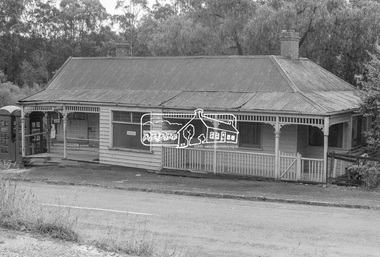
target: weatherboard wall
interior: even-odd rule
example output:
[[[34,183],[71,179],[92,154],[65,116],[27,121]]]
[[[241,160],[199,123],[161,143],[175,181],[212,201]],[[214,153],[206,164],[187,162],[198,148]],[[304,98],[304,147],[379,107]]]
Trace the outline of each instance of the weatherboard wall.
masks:
[[[100,163],[105,164],[122,166],[154,170],[160,170],[162,167],[161,158],[162,160],[162,148],[159,146],[152,146],[150,151],[145,151],[129,149],[116,149],[112,148],[112,111],[148,112],[160,112],[152,109],[129,108],[117,107],[100,107],[100,126],[99,141],[100,139],[99,148],[99,159]],[[161,129],[161,124],[157,124],[155,129]]]

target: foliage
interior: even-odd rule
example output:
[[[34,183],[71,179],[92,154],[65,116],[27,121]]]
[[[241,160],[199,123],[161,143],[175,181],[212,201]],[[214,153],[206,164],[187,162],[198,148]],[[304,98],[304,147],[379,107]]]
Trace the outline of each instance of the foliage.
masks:
[[[279,54],[279,33],[286,28],[300,32],[300,50],[301,56],[307,57],[348,82],[355,84],[355,75],[362,74],[367,70],[364,65],[369,59],[366,51],[373,52],[380,33],[380,2],[375,0],[354,1],[336,0],[235,0],[156,0],[151,6],[147,0],[118,0],[116,6],[121,12],[116,15],[109,15],[98,0],[59,0],[57,5],[55,0],[14,0],[0,2],[0,68],[12,84],[20,87],[38,85],[45,86],[54,74],[70,56],[84,57],[91,56],[108,56],[116,42],[125,41],[131,44],[133,56],[193,55],[260,55]]]
[[[62,210],[56,211],[47,211],[43,209],[41,205],[37,203],[32,192],[19,187],[17,183],[0,177],[0,226],[10,229],[32,232],[35,232],[68,241],[78,241],[78,235],[74,230],[77,221],[76,218],[72,218],[71,214],[67,211]]]
[[[372,120],[371,130],[365,132],[364,135],[367,145],[367,149],[372,152],[380,150],[380,46],[377,46],[377,51],[374,53],[368,53],[372,59],[365,65],[367,72],[363,81],[362,82],[362,96],[361,110],[368,119]]]
[[[370,61],[365,64],[366,72],[360,84],[362,93],[361,96],[362,100],[361,105],[361,111],[367,119],[372,121],[370,130],[364,132],[364,136],[366,141],[366,147],[369,152],[376,152],[380,150],[380,47],[378,44],[374,53],[367,52],[371,59]],[[380,183],[380,164],[377,162],[368,161],[360,164],[350,166],[348,170],[352,173],[358,174],[363,182],[366,188],[376,188]]]
[[[189,257],[198,256],[198,254],[188,251],[178,250],[166,240],[162,242],[157,235],[146,228],[146,224],[139,225],[137,221],[133,219],[127,225],[128,229],[124,228],[117,228],[108,226],[104,234],[105,237],[92,242],[95,246],[106,251],[138,256],[149,257]]]
[[[8,105],[16,105],[18,101],[19,100],[33,94],[42,90],[43,88],[37,84],[33,84],[32,86],[25,85],[24,87],[19,87],[6,80],[4,73],[3,74],[0,70],[0,107],[2,107]]]
[[[362,184],[365,188],[369,189],[373,189],[377,188],[380,184],[380,165],[378,162],[370,161],[365,161],[367,162],[356,164],[350,165],[347,170],[350,175],[351,176],[356,178],[360,180],[363,184]]]

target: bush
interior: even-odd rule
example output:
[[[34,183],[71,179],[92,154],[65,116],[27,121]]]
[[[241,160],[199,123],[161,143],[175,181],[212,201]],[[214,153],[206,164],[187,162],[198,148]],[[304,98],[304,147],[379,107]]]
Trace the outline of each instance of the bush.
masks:
[[[348,172],[350,176],[351,177],[355,178],[361,181],[363,186],[368,189],[373,189],[377,188],[380,184],[380,164],[377,162],[371,161],[368,161],[357,164],[350,165],[347,169]]]
[[[18,169],[22,168],[21,167],[21,165],[19,163],[7,160],[0,160],[0,170]]]

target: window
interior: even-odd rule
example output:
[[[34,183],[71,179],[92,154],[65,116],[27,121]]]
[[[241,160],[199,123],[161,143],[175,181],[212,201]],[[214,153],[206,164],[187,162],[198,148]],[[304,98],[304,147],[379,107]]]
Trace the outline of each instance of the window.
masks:
[[[238,124],[239,126],[239,146],[243,147],[254,148],[261,148],[262,133],[261,132],[261,124],[255,123],[254,123],[243,122]]]
[[[362,116],[354,116],[352,120],[352,147],[361,146],[362,144],[362,129],[364,124],[363,121]]]
[[[145,150],[150,151],[150,146],[145,146],[140,142],[141,134],[140,126],[141,118],[144,113],[137,112],[133,112],[113,111],[112,116],[112,120],[113,138],[112,147],[119,148],[134,149],[141,150]],[[143,116],[148,117],[149,116]]]
[[[343,124],[334,124],[336,125],[332,125],[329,129],[328,146],[331,147],[337,147],[341,148],[343,145]],[[321,129],[314,127],[309,127],[309,145],[312,146],[323,146],[324,142],[324,135]]]

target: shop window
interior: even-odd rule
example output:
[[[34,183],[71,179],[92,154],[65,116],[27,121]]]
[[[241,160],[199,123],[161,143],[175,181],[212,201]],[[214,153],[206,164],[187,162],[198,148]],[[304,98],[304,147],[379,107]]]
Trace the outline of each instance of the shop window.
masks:
[[[341,123],[342,124],[337,124],[330,126],[329,130],[328,145],[330,147],[336,147],[341,148],[343,145],[343,124]],[[309,127],[309,145],[312,146],[323,146],[324,142],[324,135],[322,130],[318,128],[314,127]]]
[[[140,140],[141,136],[140,124],[141,118],[144,113],[136,112],[132,112],[114,111],[112,114],[112,122],[113,138],[112,147],[117,148],[134,149],[141,150],[145,150],[149,151],[151,147],[142,145]]]
[[[262,125],[258,123],[254,123],[242,122],[238,124],[239,132],[239,146],[241,147],[254,148],[261,148],[262,142],[262,128],[261,130]]]

